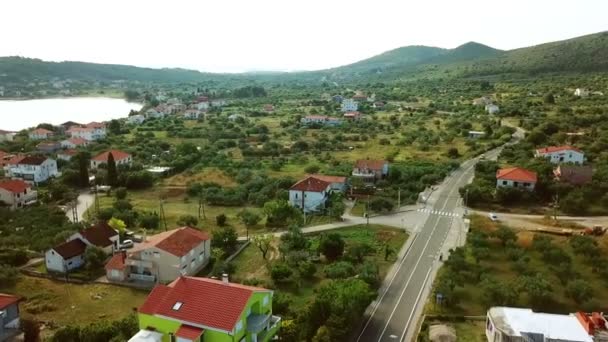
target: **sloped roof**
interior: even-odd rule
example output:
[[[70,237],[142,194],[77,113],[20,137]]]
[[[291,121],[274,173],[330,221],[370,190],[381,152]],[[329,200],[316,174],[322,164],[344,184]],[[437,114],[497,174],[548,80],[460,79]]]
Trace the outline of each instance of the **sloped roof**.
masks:
[[[537,173],[522,168],[516,167],[511,168],[499,169],[496,174],[497,179],[509,180],[521,182],[528,182],[533,183],[537,182]]]
[[[323,175],[319,174],[310,174],[309,177],[312,177],[326,182],[333,183],[345,183],[347,179],[347,177],[339,176]]]
[[[46,157],[34,156],[27,156],[16,162],[16,164],[31,165],[40,165],[44,163],[47,159]]]
[[[359,169],[381,170],[383,169],[384,165],[388,163],[387,161],[383,160],[374,160],[362,159],[356,161],[355,167]]]
[[[204,333],[204,329],[199,328],[187,325],[181,325],[179,329],[177,330],[175,335],[178,337],[184,338],[193,341],[197,339],[199,337]]]
[[[109,157],[110,152],[113,156],[115,161],[118,160],[122,160],[127,158],[131,156],[130,154],[119,150],[111,150],[102,153],[92,158],[92,160],[102,162],[107,162]]]
[[[27,189],[31,187],[25,182],[21,180],[7,180],[9,181],[4,181],[0,182],[0,188],[1,188],[13,193],[22,193]]]
[[[541,148],[536,150],[538,154],[542,154],[558,152],[567,151],[575,151],[581,153],[583,151],[579,149],[570,145],[564,145],[562,146],[552,146]]]
[[[49,130],[43,128],[39,128],[30,132],[30,134],[35,134],[39,135],[44,134],[52,134],[53,132]]]
[[[111,270],[113,269],[118,270],[122,270],[126,268],[125,260],[126,258],[126,254],[125,252],[121,252],[113,255],[111,259],[106,263],[105,268],[107,270]]]
[[[0,293],[0,309],[3,309],[15,303],[20,302],[21,298],[16,296],[2,293]]]
[[[321,192],[327,189],[331,184],[324,180],[319,179],[315,177],[309,176],[299,181],[292,186],[290,190],[300,191],[313,192]]]
[[[82,231],[80,233],[84,238],[92,244],[101,247],[105,247],[110,246],[113,242],[109,239],[119,234],[113,229],[105,222],[101,222],[94,225],[89,228]]]
[[[186,255],[193,249],[204,241],[209,240],[209,235],[194,228],[185,226],[149,237],[147,242],[141,244],[130,250],[130,254],[136,252],[150,248],[155,247],[165,251],[173,255],[180,257]]]
[[[79,239],[76,239],[63,243],[53,248],[57,253],[65,259],[69,259],[76,256],[80,255],[84,253],[86,249],[86,244]]]
[[[554,171],[554,175],[561,181],[565,181],[572,184],[576,185],[580,185],[585,184],[591,182],[593,175],[593,170],[591,166],[587,165],[570,165],[564,164],[558,166]]]
[[[266,289],[224,282],[207,278],[187,277],[180,277],[167,286],[159,285],[154,288],[143,305],[139,309],[140,313],[163,316],[189,323],[201,325],[226,331],[231,331],[240,319],[241,315],[253,293],[261,291],[270,292]],[[177,302],[183,303],[177,310],[173,309]]]
[[[104,123],[96,122],[91,122],[85,125],[88,128],[105,128],[105,124]]]
[[[73,137],[69,139],[66,140],[70,143],[76,145],[85,145],[88,143],[87,140],[84,139],[79,137]]]
[[[64,155],[73,156],[77,154],[78,152],[77,150],[73,149],[68,149],[61,151],[56,154],[60,155]]]

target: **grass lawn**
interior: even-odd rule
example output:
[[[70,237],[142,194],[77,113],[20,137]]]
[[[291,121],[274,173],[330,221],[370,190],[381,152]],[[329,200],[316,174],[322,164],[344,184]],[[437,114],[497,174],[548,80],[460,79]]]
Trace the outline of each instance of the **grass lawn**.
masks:
[[[128,197],[136,211],[140,211],[159,212],[161,195],[164,199],[164,210],[167,222],[168,229],[179,227],[177,222],[182,215],[189,215],[198,216],[198,201],[187,198],[184,189],[170,188],[139,191],[130,191]],[[243,207],[226,207],[205,205],[205,214],[206,218],[199,220],[198,227],[205,231],[209,232],[217,228],[216,216],[224,213],[227,217],[227,224],[235,228],[240,236],[244,236],[246,231],[245,227],[237,216],[240,211],[244,209]],[[114,197],[110,196],[100,196],[100,208],[104,208],[111,207],[114,201]],[[263,221],[255,227],[250,229],[250,233],[254,233],[267,231]],[[250,207],[249,209],[253,211],[260,212],[262,208]],[[162,222],[159,230],[163,229]]]
[[[475,342],[486,342],[487,340],[485,333],[485,321],[472,320],[468,320],[460,322],[446,322],[427,318],[418,338],[417,341],[424,342],[429,341],[429,335],[428,326],[439,324],[447,325],[447,326],[453,327],[458,341]]]
[[[371,225],[367,228],[364,224],[336,229],[330,231],[341,234],[347,245],[357,242],[365,242],[373,246],[376,252],[367,256],[365,260],[370,260],[378,266],[381,279],[385,277],[389,269],[395,261],[397,252],[405,242],[408,236],[404,231],[380,225]],[[260,251],[254,245],[249,245],[238,257],[234,259],[235,271],[232,276],[235,281],[241,282],[247,279],[257,279],[269,285],[272,283],[267,266],[269,262],[263,259]],[[296,312],[298,308],[304,305],[314,294],[314,289],[320,286],[323,282],[327,281],[323,272],[326,261],[321,261],[317,266],[317,271],[313,280],[303,280],[299,287],[288,285],[277,284],[276,288],[294,296],[294,307],[291,312]],[[272,262],[280,259],[278,248],[279,239],[275,238],[273,245],[275,249],[269,252],[268,259]],[[384,260],[384,243],[388,243],[395,252],[388,260]],[[318,243],[318,234],[308,236],[313,246]]]
[[[198,172],[188,171],[169,177],[163,181],[163,185],[170,187],[181,187],[186,188],[189,183],[197,183],[211,182],[216,183],[224,187],[233,187],[237,185],[236,182],[222,171],[216,168],[208,167]]]
[[[353,207],[350,213],[350,214],[354,216],[358,216],[363,217],[366,211],[366,206],[367,206],[365,201],[358,200]]]
[[[471,215],[471,230],[465,249],[467,258],[468,268],[478,267],[483,270],[482,278],[488,276],[507,286],[514,284],[523,284],[521,276],[541,274],[551,285],[550,297],[545,303],[533,305],[530,301],[527,294],[523,288],[511,306],[524,307],[530,307],[537,311],[557,313],[566,313],[575,312],[585,308],[589,308],[595,311],[604,311],[608,308],[605,304],[608,300],[608,294],[605,290],[607,281],[598,273],[593,271],[589,263],[580,255],[575,254],[569,243],[570,237],[558,236],[522,231],[518,231],[516,244],[529,260],[526,273],[522,274],[514,268],[515,262],[509,258],[507,251],[496,238],[488,237],[490,245],[486,250],[487,254],[479,262],[476,267],[471,240],[471,233],[478,230],[490,234],[499,227],[501,223],[493,222],[483,216]],[[584,280],[591,288],[591,297],[584,303],[577,303],[567,295],[566,290],[567,283],[562,283],[556,274],[554,266],[544,260],[542,253],[532,248],[532,240],[536,234],[540,234],[550,237],[553,245],[564,251],[572,259],[572,269],[576,274],[571,278]],[[426,313],[431,314],[464,315],[484,315],[489,307],[497,304],[484,302],[484,290],[479,286],[479,282],[472,279],[466,279],[463,286],[456,287],[454,296],[458,298],[458,304],[448,307],[440,307],[429,301],[426,306]],[[604,256],[608,251],[608,236],[594,238]],[[440,271],[437,280],[448,271],[445,265]],[[467,272],[465,269],[458,272]]]
[[[22,315],[31,316],[37,320],[51,323],[50,326],[61,326],[71,324],[83,325],[103,319],[119,319],[127,315],[144,302],[149,292],[116,286],[99,284],[74,284],[27,276],[21,276],[14,287],[2,288],[0,292],[12,293],[23,297],[24,301],[21,305]]]

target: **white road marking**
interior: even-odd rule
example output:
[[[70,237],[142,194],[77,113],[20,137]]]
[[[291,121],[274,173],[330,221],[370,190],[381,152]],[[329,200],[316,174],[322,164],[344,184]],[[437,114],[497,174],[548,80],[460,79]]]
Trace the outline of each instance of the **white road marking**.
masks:
[[[417,307],[420,300],[422,294],[424,290],[429,277],[433,267],[431,266],[426,275],[425,279],[417,297],[414,306],[414,310],[410,313],[410,316],[409,316],[404,329],[401,335],[400,341],[403,341],[405,337],[406,331],[416,310],[415,309]]]

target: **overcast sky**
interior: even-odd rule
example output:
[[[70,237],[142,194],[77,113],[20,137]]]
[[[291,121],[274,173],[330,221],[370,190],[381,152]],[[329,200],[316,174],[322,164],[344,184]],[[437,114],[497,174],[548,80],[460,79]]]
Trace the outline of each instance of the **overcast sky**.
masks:
[[[412,45],[427,45],[452,48],[469,41],[475,41],[501,49],[511,49],[608,30],[608,0],[400,0],[195,0],[191,1],[179,0],[0,0],[0,57],[17,55],[55,61],[70,60],[155,67],[179,67],[218,72],[236,72],[252,70],[313,70],[348,64],[401,46]]]

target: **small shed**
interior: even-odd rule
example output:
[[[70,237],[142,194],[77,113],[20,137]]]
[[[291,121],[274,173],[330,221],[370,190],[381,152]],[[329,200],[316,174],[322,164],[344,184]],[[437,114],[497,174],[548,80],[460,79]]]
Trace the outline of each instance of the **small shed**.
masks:
[[[441,325],[433,325],[429,327],[429,337],[430,341],[435,342],[456,342],[457,338],[456,334],[453,328],[449,326],[440,324]]]

